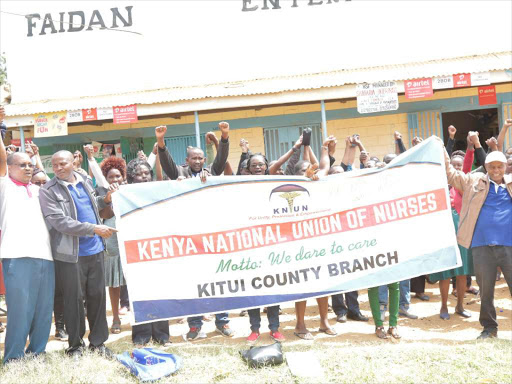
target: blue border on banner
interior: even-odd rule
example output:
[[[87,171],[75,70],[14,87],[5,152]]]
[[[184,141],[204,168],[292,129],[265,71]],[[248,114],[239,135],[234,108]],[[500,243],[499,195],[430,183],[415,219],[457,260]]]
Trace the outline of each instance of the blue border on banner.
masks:
[[[342,292],[348,292],[391,283],[430,273],[451,269],[462,265],[461,259],[456,246],[452,246],[427,254],[421,255],[389,267],[331,287],[327,290],[320,292],[275,295],[207,298],[187,299],[173,299],[134,301],[133,306],[135,317],[137,323],[161,320],[179,317],[200,315],[208,313],[215,313],[238,309],[245,309],[273,305],[286,302],[302,300],[309,298],[320,297]]]

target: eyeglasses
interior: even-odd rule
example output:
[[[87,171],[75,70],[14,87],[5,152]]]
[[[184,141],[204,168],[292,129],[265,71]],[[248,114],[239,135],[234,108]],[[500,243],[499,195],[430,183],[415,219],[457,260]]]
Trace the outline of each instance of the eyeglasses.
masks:
[[[34,184],[38,186],[41,186],[46,184],[46,181],[37,181],[32,184]]]
[[[23,163],[19,164],[12,164],[18,166],[19,168],[24,169],[28,168],[33,169],[35,166],[31,163]]]

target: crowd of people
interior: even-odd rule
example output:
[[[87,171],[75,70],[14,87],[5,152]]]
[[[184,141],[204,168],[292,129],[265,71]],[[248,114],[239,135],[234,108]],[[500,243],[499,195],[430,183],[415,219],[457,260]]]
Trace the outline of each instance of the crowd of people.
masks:
[[[220,122],[220,140],[212,131],[206,134],[206,154],[198,147],[187,147],[186,164],[177,165],[165,143],[166,125],[155,128],[156,144],[148,157],[142,152],[128,163],[116,156],[106,156],[100,165],[96,162],[91,144],[84,146],[89,172],[82,170],[82,152],[58,151],[52,155],[53,179],[46,176],[36,144],[27,145],[23,153],[0,140],[0,218],[1,240],[0,255],[6,291],[7,319],[4,362],[44,353],[54,317],[57,338],[68,342],[67,354],[79,359],[85,349],[86,317],[89,325],[88,349],[110,358],[113,353],[104,345],[110,335],[121,332],[120,316],[128,311],[127,280],[123,273],[116,233],[116,220],[111,204],[113,195],[122,184],[143,183],[158,180],[181,180],[198,176],[203,182],[209,177],[244,175],[298,175],[314,180],[355,169],[356,155],[359,150],[359,168],[383,167],[406,149],[400,133],[394,132],[396,150],[380,159],[370,155],[358,134],[346,137],[343,157],[338,166],[334,157],[337,141],[332,135],[324,140],[318,160],[310,145],[311,131],[306,129],[289,151],[275,161],[269,162],[263,153],[251,153],[248,141],[241,139],[242,154],[238,166],[229,162],[229,123]],[[410,309],[411,291],[422,301],[429,301],[424,282],[439,283],[441,295],[440,318],[446,320],[451,317],[447,306],[450,283],[454,284],[452,293],[457,296],[456,314],[465,318],[472,316],[462,305],[465,293],[481,295],[480,325],[484,328],[478,339],[497,337],[498,324],[493,300],[496,280],[502,273],[512,294],[512,147],[503,152],[504,138],[512,124],[508,119],[497,137],[486,141],[489,151],[484,151],[477,132],[468,132],[466,151],[454,150],[456,127],[449,126],[445,154],[445,162],[454,222],[462,260],[462,267],[367,290],[377,338],[399,338],[398,317],[418,318]],[[152,340],[164,346],[170,345],[169,321],[159,321],[131,327],[134,345],[144,345]],[[370,320],[360,312],[357,291],[333,295],[331,299],[337,322]],[[295,302],[296,324],[294,335],[307,341],[314,338],[305,324],[306,301]],[[269,306],[262,311],[267,315],[271,338],[280,342],[286,339],[279,330],[280,306]],[[319,331],[334,336],[338,334],[328,321],[329,297],[317,298],[320,320]],[[260,337],[261,311],[256,308],[239,313],[249,317],[250,334],[246,340],[253,343]],[[183,338],[190,341],[206,337],[201,327],[208,316],[187,317],[189,330]],[[217,313],[215,319],[216,331],[226,337],[234,337],[227,313]],[[110,329],[107,321],[106,295],[108,291],[113,319]],[[389,328],[384,329],[385,311],[389,312]],[[476,276],[477,288],[471,286],[472,276]],[[412,142],[416,146],[423,139],[415,137]],[[4,110],[0,106],[0,122],[4,117]]]

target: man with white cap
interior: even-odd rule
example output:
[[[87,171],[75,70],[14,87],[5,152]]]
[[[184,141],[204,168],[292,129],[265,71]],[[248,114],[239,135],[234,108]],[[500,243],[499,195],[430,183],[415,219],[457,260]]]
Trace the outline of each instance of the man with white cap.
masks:
[[[484,328],[478,339],[484,339],[497,337],[497,330],[496,311],[493,303],[497,269],[501,268],[512,295],[512,175],[505,173],[507,162],[505,155],[501,152],[495,150],[486,156],[485,167],[487,174],[480,173],[466,174],[453,168],[450,163],[450,159],[445,150],[445,161],[448,183],[463,193],[463,199],[457,238],[460,245],[467,248],[471,248],[473,257],[475,273],[481,296],[480,323]],[[480,145],[477,132],[470,132],[468,136],[477,149]]]

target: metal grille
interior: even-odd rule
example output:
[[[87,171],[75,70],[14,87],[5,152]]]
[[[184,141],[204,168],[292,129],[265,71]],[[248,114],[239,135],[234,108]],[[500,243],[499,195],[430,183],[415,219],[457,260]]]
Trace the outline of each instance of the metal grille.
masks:
[[[423,111],[421,112],[408,113],[409,142],[409,146],[412,147],[412,139],[416,136],[420,137],[425,139],[433,135],[443,138],[443,131],[440,111]]]
[[[292,148],[304,129],[308,127],[312,128],[311,143],[311,148],[319,159],[322,142],[322,134],[320,124],[314,124],[312,125],[294,126],[290,127],[268,128],[264,129],[265,154],[268,160],[272,161],[276,160]]]

